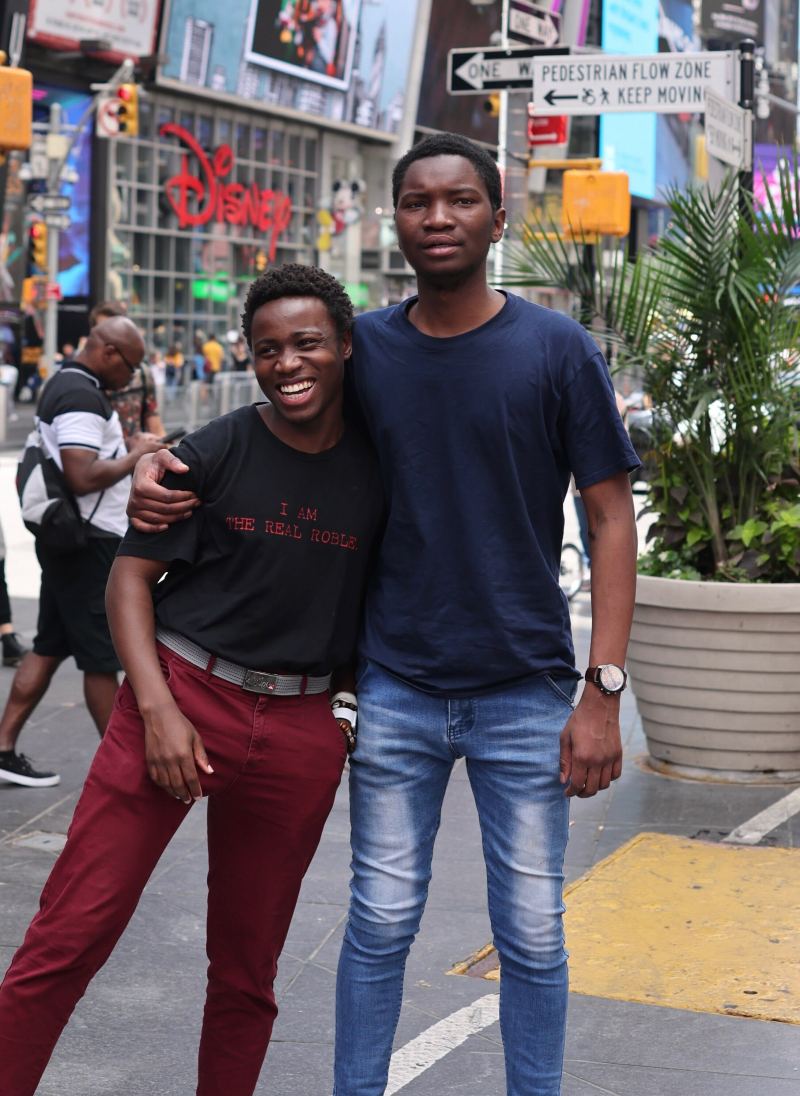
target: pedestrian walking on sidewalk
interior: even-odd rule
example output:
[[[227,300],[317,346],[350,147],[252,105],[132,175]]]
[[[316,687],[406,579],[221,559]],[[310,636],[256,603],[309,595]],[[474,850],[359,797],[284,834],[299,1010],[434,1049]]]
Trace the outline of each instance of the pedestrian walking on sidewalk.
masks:
[[[606,362],[583,328],[569,318],[487,285],[487,254],[504,232],[500,174],[490,155],[466,138],[445,134],[426,138],[399,161],[392,176],[399,247],[417,274],[418,295],[398,305],[357,318],[351,375],[353,394],[378,453],[390,509],[366,604],[359,666],[359,746],[350,768],[353,868],[350,911],[338,970],[335,1096],[381,1096],[385,1089],[402,996],[405,962],[424,909],[443,797],[455,760],[465,757],[482,830],[493,935],[502,966],[500,1015],[509,1096],[559,1096],[568,988],[562,922],[562,888],[570,796],[593,797],[622,772],[619,709],[635,584],[636,533],[628,472],[639,464],[619,418]],[[564,502],[571,472],[586,502],[593,556],[591,663],[581,701],[573,708],[577,680],[568,606],[558,584]],[[157,455],[137,468],[131,505],[134,519],[154,523],[180,519],[182,504],[155,482],[171,460]]]
[[[370,548],[383,514],[378,466],[368,444],[342,420],[342,377],[351,349],[352,306],[340,283],[320,270],[292,265],[265,273],[249,289],[242,324],[254,356],[257,381],[269,402],[240,408],[191,435],[175,450],[177,466],[204,505],[162,536],[128,532],[112,570],[107,593],[109,621],[126,676],[70,826],[68,840],[43,892],[41,906],[0,988],[0,1091],[5,1096],[31,1096],[73,1008],[116,944],[158,859],[196,800],[208,794],[208,987],[200,1046],[197,1093],[203,1096],[251,1096],[257,1082],[277,1011],[272,984],[301,883],[329,814],[355,728],[352,662]]]
[[[135,324],[121,316],[98,323],[73,362],[63,368],[45,385],[35,417],[45,453],[58,465],[88,527],[89,538],[85,547],[65,554],[36,541],[36,553],[42,571],[37,628],[32,651],[26,654],[16,671],[0,722],[0,780],[26,786],[43,787],[59,784],[58,773],[37,771],[26,756],[15,751],[21,730],[47,690],[59,664],[72,655],[84,676],[84,700],[101,737],[110,715],[116,690],[119,665],[108,629],[103,600],[110,567],[127,525],[126,508],[130,473],[139,457],[160,447],[161,443],[142,434],[126,452],[118,417],[102,389],[125,385],[144,354],[144,345]]]

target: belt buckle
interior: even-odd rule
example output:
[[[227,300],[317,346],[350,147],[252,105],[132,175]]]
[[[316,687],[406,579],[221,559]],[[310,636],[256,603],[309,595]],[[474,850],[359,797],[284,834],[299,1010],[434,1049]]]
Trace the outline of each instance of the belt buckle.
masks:
[[[246,670],[242,686],[245,690],[263,693],[273,693],[277,689],[278,683],[278,675],[254,671],[250,670]]]

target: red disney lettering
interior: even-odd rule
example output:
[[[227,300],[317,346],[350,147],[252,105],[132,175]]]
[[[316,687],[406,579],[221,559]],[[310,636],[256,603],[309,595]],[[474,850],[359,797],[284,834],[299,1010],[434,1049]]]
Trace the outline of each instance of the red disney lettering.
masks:
[[[269,261],[274,261],[279,239],[290,223],[293,211],[290,197],[283,192],[259,188],[255,181],[249,185],[221,181],[232,172],[235,160],[230,145],[219,145],[210,158],[188,130],[174,123],[166,123],[159,128],[161,137],[175,136],[186,146],[179,172],[165,182],[165,194],[181,228],[205,226],[213,217],[217,222],[240,226],[249,224],[267,236]],[[198,160],[200,176],[192,174],[189,163],[190,153]]]

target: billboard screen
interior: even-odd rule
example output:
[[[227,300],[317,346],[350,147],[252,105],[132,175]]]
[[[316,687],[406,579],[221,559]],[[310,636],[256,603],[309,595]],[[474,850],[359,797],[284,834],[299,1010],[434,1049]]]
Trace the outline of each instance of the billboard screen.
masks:
[[[649,113],[634,112],[627,114],[601,115],[600,128],[600,154],[605,169],[624,172],[628,173],[631,194],[648,199],[654,199],[656,190],[656,116]],[[602,48],[610,54],[624,54],[645,55],[658,51],[658,11],[655,5],[645,6],[637,0],[607,0],[602,9]]]
[[[159,0],[31,0],[27,33],[30,39],[55,50],[78,50],[81,40],[104,40],[110,42],[110,49],[103,55],[118,62],[127,57],[143,57],[154,53],[156,32],[161,4]]]
[[[401,127],[417,13],[417,0],[296,0],[210,0],[172,0],[162,34],[161,52],[167,55],[158,77],[232,94],[251,102],[273,104],[392,133]]]
[[[75,171],[77,176],[74,182],[62,182],[60,192],[69,196],[71,200],[69,212],[70,226],[59,234],[59,264],[58,283],[64,297],[89,296],[89,241],[91,213],[92,126],[87,126],[80,133],[69,155],[68,163]],[[36,83],[34,90],[34,122],[48,123],[50,104],[57,101],[62,107],[66,126],[73,126],[79,121],[92,97],[84,93]],[[43,180],[31,186],[31,191],[47,188]]]
[[[631,194],[645,199],[656,200],[663,189],[670,184],[684,185],[691,176],[691,161],[689,115],[661,115],[634,112],[601,116],[600,129],[600,152],[605,169],[626,171],[629,176]],[[698,48],[693,34],[692,0],[663,0],[645,11],[638,0],[608,0],[603,7],[603,48],[610,53],[650,54],[657,52],[683,52]]]
[[[701,26],[704,37],[736,42],[744,38],[754,38],[759,44],[764,42],[764,20],[766,0],[702,0],[701,13]]]
[[[254,63],[344,90],[348,86],[361,0],[253,0],[250,21],[251,30],[247,58]]]

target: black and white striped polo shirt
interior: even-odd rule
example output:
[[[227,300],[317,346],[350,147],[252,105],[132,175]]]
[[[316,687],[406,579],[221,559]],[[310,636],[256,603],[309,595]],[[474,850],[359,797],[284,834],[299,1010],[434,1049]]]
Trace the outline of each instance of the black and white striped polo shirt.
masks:
[[[87,449],[97,453],[98,459],[110,459],[123,456],[126,450],[118,415],[103,391],[98,378],[77,361],[65,367],[48,381],[40,398],[36,420],[41,434],[44,451],[63,469],[61,450],[67,448]],[[98,534],[124,535],[128,526],[126,507],[130,485],[129,475],[105,490],[97,507],[100,491],[77,497],[81,515],[88,519],[97,506],[91,521],[91,528]]]

